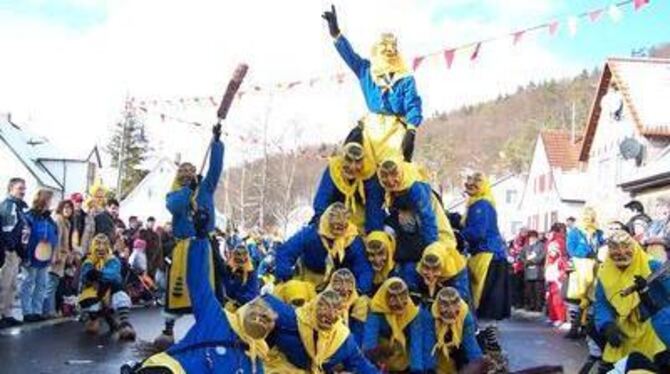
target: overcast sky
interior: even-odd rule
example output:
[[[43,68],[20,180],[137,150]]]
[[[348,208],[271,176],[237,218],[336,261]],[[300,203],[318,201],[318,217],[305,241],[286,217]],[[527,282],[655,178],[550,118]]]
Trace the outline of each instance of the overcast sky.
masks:
[[[0,0],[0,112],[11,112],[15,118],[70,152],[78,153],[108,139],[110,126],[119,120],[125,97],[168,98],[183,96],[220,96],[237,61],[247,61],[251,68],[246,85],[301,80],[347,70],[335,52],[320,14],[331,1],[299,0],[269,1],[251,0],[237,1],[91,0]],[[399,34],[400,48],[411,65],[411,57],[557,19],[561,24],[557,35],[551,38],[546,31],[527,35],[514,47],[511,38],[483,46],[477,63],[469,63],[467,54],[457,55],[452,69],[447,71],[441,58],[427,59],[415,75],[424,101],[426,114],[496,97],[530,81],[572,75],[584,68],[591,69],[611,55],[629,55],[631,49],[670,40],[670,5],[668,1],[652,0],[650,6],[636,13],[628,6],[617,23],[606,13],[596,24],[581,19],[575,35],[569,35],[567,17],[612,3],[604,1],[586,0],[348,0],[336,1],[342,30],[361,54],[367,56],[372,42],[385,30]],[[258,94],[246,96],[232,108],[227,127],[232,134],[244,134],[260,128],[267,117],[272,137],[303,144],[341,139],[365,109],[356,83],[348,73],[346,84],[321,84],[272,95]],[[150,138],[160,155],[171,157],[178,151],[186,158],[199,158],[208,133],[173,121],[162,122],[157,115],[146,115]],[[210,124],[215,118],[215,108],[207,106],[185,106],[156,107],[153,111]],[[229,142],[227,164],[258,154],[259,146]],[[301,136],[295,141],[293,127],[302,128]]]

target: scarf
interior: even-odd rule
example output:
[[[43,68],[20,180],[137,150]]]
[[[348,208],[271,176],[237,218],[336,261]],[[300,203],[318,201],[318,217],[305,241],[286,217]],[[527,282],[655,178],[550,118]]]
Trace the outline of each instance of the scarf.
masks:
[[[314,299],[296,310],[299,334],[304,347],[312,362],[311,372],[319,374],[324,373],[323,364],[336,353],[339,348],[344,344],[350,333],[348,328],[342,323],[335,323],[329,331],[323,331],[318,329],[316,319],[316,311],[317,299]],[[313,342],[316,334],[318,342]]]
[[[425,170],[420,166],[404,161],[400,156],[396,156],[383,161],[382,163],[388,160],[392,160],[398,167],[400,174],[400,184],[396,189],[392,190],[385,187],[385,195],[384,199],[386,207],[391,208],[393,201],[393,192],[399,192],[408,190],[415,182],[428,180]],[[378,176],[381,180],[380,176],[380,171],[378,168]]]
[[[329,161],[329,172],[332,180],[336,187],[345,197],[345,206],[354,214],[356,213],[357,207],[355,196],[357,192],[361,198],[363,207],[366,203],[366,198],[364,182],[375,174],[375,168],[373,163],[368,157],[364,157],[363,166],[363,170],[360,176],[353,180],[353,183],[345,177],[342,171],[344,160],[342,156],[334,156]]]
[[[383,231],[372,231],[366,238],[366,242],[373,241],[380,241],[387,250],[387,261],[384,267],[380,273],[375,273],[373,281],[374,284],[379,284],[383,283],[394,268],[395,264],[394,260],[394,256],[396,249],[396,244],[395,240],[392,236],[387,233]]]
[[[107,261],[114,257],[113,252],[112,254],[111,248],[107,247],[107,253],[103,256],[98,256],[97,251],[97,246],[95,241],[93,241],[90,248],[87,257],[85,261],[91,263],[96,270],[100,270],[103,268]]]
[[[316,298],[316,292],[314,284],[310,283],[310,282],[293,279],[284,283],[278,284],[274,289],[273,294],[285,302],[292,304],[292,302],[298,299],[303,299],[306,303]]]
[[[248,307],[248,305],[244,305],[234,312],[224,310],[232,330],[241,340],[249,346],[249,348],[245,353],[250,358],[252,365],[252,372],[256,374],[257,370],[256,364],[258,359],[265,361],[268,355],[269,347],[264,339],[254,339],[247,334],[244,328],[243,319],[244,312]]]
[[[464,322],[469,312],[469,306],[462,300],[460,300],[460,311],[454,323],[446,324],[439,317],[438,302],[433,303],[431,309],[431,313],[435,322],[435,329],[437,336],[437,342],[433,347],[431,353],[433,356],[438,352],[442,353],[447,358],[449,358],[449,348],[458,348],[462,342]],[[450,330],[452,338],[450,342],[445,342],[445,337]]]
[[[335,260],[342,262],[346,254],[346,250],[356,238],[358,234],[358,228],[350,222],[348,222],[344,235],[337,237],[332,233],[327,217],[328,217],[328,210],[327,210],[322,216],[319,223],[318,233],[322,243],[327,252],[328,258],[326,262],[326,268],[325,279],[329,276],[334,267]]]
[[[400,343],[404,349],[406,346],[406,338],[403,330],[416,318],[419,312],[419,307],[410,299],[403,314],[401,315],[397,315],[392,313],[388,304],[386,295],[391,284],[401,278],[393,277],[385,281],[380,287],[373,297],[370,304],[370,310],[373,312],[383,314],[387,323],[389,324],[392,334],[391,343],[396,342]]]

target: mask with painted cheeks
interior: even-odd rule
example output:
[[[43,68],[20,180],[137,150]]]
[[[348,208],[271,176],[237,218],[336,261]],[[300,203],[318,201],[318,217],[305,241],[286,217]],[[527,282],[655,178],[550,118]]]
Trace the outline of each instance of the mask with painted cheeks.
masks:
[[[632,238],[625,232],[619,231],[612,234],[612,236],[607,240],[608,250],[608,256],[618,268],[623,269],[629,266],[632,262],[635,246]]]
[[[379,175],[380,182],[385,189],[392,191],[396,191],[400,188],[402,181],[403,176],[401,168],[395,160],[387,160],[382,162],[380,166]]]
[[[397,280],[389,285],[386,295],[386,301],[391,313],[398,315],[402,315],[405,311],[408,304],[409,304],[410,300],[409,290],[406,284],[401,280]]]
[[[398,47],[397,38],[391,33],[382,33],[380,39],[373,47],[373,51],[372,53],[377,55],[382,56],[386,59],[392,59],[398,55]]]
[[[441,262],[438,256],[431,254],[427,254],[422,257],[420,264],[420,274],[427,285],[432,284],[436,284],[439,279],[441,272]]]
[[[262,301],[259,299],[253,301],[246,306],[242,316],[242,320],[245,332],[253,339],[265,339],[271,331],[275,328],[277,318],[277,314]]]
[[[331,279],[329,283],[330,288],[335,291],[339,294],[343,301],[349,300],[355,291],[356,285],[354,274],[350,270],[346,268],[342,268],[337,270],[332,274]]]
[[[190,185],[192,181],[197,178],[196,172],[197,174],[196,168],[193,164],[186,162],[180,165],[177,171],[177,180],[179,185],[183,187]]]
[[[366,243],[366,254],[369,261],[372,267],[375,272],[381,272],[387,264],[388,258],[388,249],[381,241],[377,240],[371,240]]]
[[[361,174],[363,167],[364,151],[362,147],[357,143],[347,143],[343,148],[342,153],[342,157],[343,161],[342,166],[342,174],[348,179],[352,180],[358,178]]]
[[[344,235],[347,229],[349,222],[350,217],[350,213],[344,204],[338,202],[333,204],[327,209],[326,216],[327,221],[332,235],[336,237],[340,237]]]
[[[464,185],[466,193],[470,196],[476,195],[481,191],[484,180],[484,175],[478,171],[467,176]]]
[[[446,324],[453,324],[459,316],[461,309],[460,305],[461,299],[457,290],[451,287],[445,287],[438,292],[436,299],[438,312],[439,312],[439,319]]]
[[[97,234],[93,239],[93,245],[95,249],[95,253],[98,258],[106,258],[111,252],[111,243],[107,235],[103,234]]]
[[[340,317],[343,306],[343,301],[339,294],[333,290],[326,290],[317,296],[316,307],[316,322],[318,330],[327,331],[331,330]]]

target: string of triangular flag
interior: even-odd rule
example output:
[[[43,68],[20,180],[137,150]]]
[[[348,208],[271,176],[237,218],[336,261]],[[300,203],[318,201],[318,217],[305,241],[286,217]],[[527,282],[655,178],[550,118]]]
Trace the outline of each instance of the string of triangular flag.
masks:
[[[556,36],[561,26],[565,25],[569,36],[575,36],[578,30],[579,21],[585,19],[593,23],[600,21],[603,15],[607,14],[613,22],[619,22],[623,16],[622,8],[632,5],[633,9],[637,11],[648,5],[651,0],[624,0],[612,4],[567,17],[564,21],[556,18],[544,23],[496,36],[417,56],[412,59],[412,68],[416,71],[427,58],[442,56],[447,69],[452,68],[458,52],[466,52],[467,59],[472,62],[480,58],[482,49],[486,44],[508,38],[512,38],[512,45],[517,45],[531,32],[547,31],[550,36]],[[328,76],[314,77],[307,79],[263,85],[259,84],[249,84],[239,91],[237,99],[241,99],[246,95],[256,93],[275,93],[289,91],[299,87],[312,87],[318,84],[325,84],[332,83],[341,84],[351,77],[345,72],[339,72]],[[202,105],[214,107],[218,105],[217,97],[209,96],[200,96],[196,97],[181,97],[169,99],[133,99],[141,110],[151,106],[163,105],[174,106],[183,106]]]

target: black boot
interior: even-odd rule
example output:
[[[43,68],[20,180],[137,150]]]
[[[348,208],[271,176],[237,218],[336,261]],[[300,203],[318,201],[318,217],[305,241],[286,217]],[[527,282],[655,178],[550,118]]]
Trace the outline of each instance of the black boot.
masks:
[[[573,340],[579,339],[581,336],[580,332],[581,322],[581,309],[577,310],[569,310],[569,321],[571,325],[569,332],[565,336],[565,338]]]

